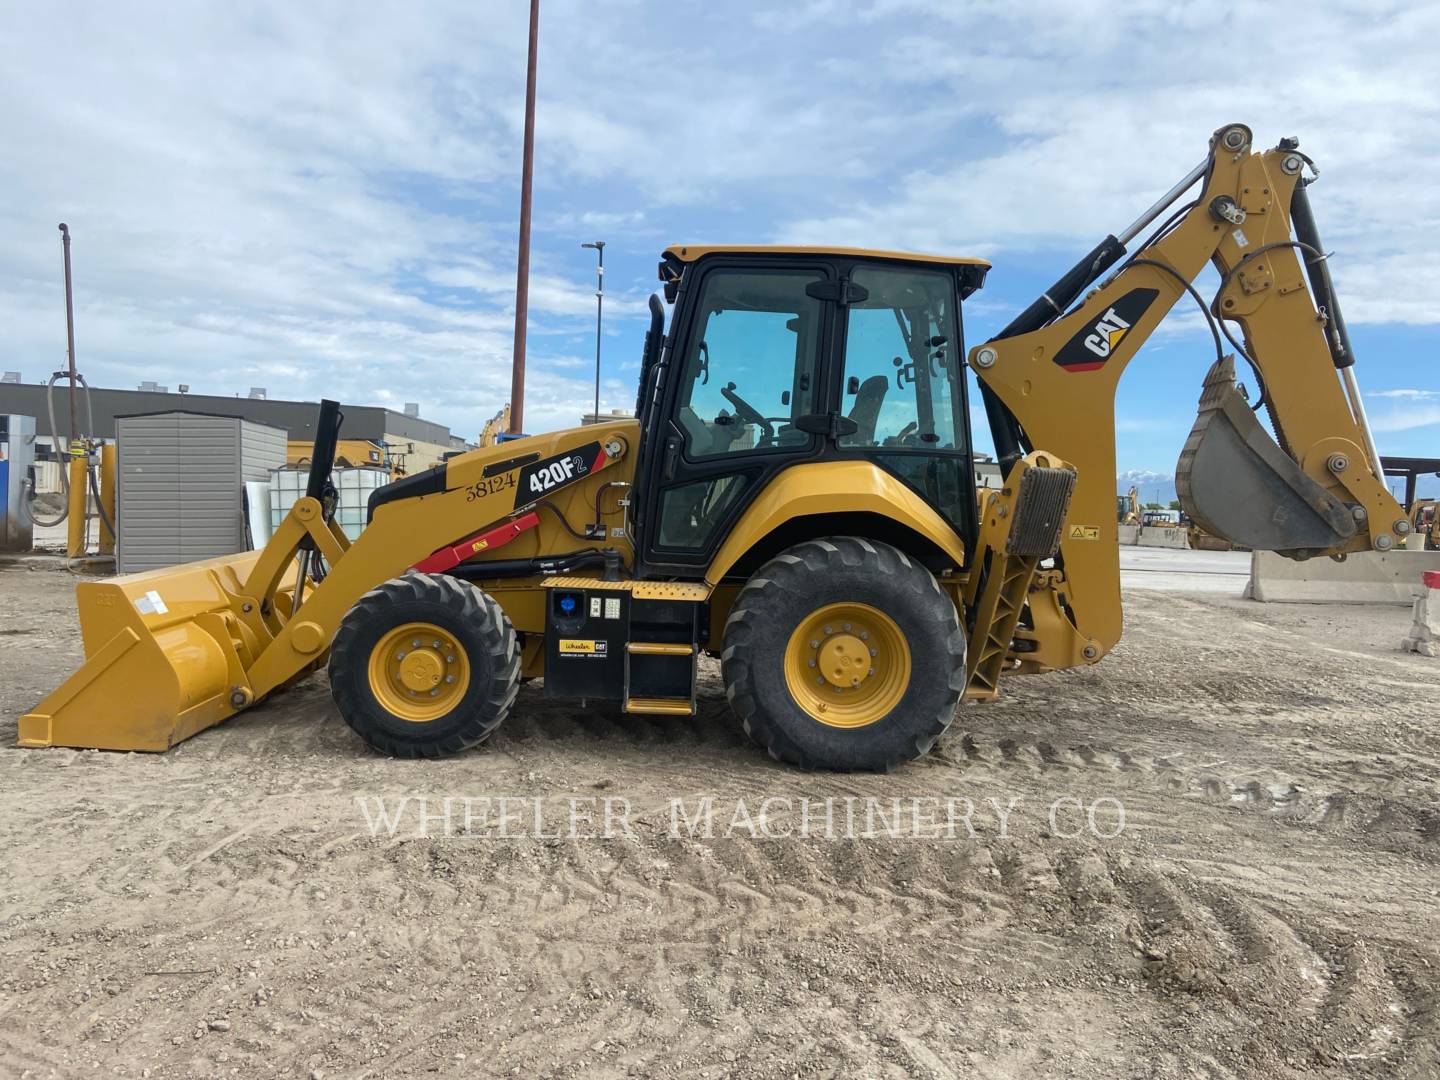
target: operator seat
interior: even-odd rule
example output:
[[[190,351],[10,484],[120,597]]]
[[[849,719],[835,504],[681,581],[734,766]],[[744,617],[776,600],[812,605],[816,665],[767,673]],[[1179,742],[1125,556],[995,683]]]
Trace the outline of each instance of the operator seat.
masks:
[[[889,379],[883,375],[876,375],[868,378],[862,383],[856,394],[856,399],[849,413],[849,418],[857,423],[857,431],[845,439],[846,444],[871,446],[875,444],[875,433],[881,408],[889,386]]]

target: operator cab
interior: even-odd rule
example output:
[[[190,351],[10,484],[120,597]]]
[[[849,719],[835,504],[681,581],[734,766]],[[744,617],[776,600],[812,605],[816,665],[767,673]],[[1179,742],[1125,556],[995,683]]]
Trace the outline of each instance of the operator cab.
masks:
[[[665,251],[659,268],[666,298],[675,307],[668,337],[664,335],[664,307],[653,297],[637,410],[644,441],[637,504],[643,551],[637,553],[644,573],[699,577],[740,515],[779,473],[798,463],[859,457],[869,460],[920,494],[969,543],[975,537],[975,500],[960,302],[981,286],[990,264],[980,260],[838,248],[757,247],[676,245]]]

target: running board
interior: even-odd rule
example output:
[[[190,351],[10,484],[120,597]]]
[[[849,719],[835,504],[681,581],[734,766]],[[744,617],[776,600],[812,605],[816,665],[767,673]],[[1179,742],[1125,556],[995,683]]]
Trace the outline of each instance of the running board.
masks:
[[[678,715],[689,716],[695,713],[694,700],[682,698],[628,698],[623,705],[623,712],[634,714],[661,715]]]

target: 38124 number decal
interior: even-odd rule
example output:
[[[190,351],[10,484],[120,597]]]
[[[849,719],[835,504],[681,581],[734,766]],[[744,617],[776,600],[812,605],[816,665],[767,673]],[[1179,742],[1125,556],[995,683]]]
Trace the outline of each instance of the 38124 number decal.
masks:
[[[517,486],[514,471],[485,478],[467,487],[466,502],[472,502]]]

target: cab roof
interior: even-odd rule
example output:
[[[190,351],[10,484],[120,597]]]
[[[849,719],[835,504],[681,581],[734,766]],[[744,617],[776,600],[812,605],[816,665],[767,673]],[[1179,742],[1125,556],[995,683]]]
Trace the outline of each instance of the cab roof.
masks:
[[[987,271],[992,265],[987,259],[831,246],[673,244],[664,253],[687,263],[711,254],[804,255],[852,257],[941,264],[953,266],[979,267]]]

